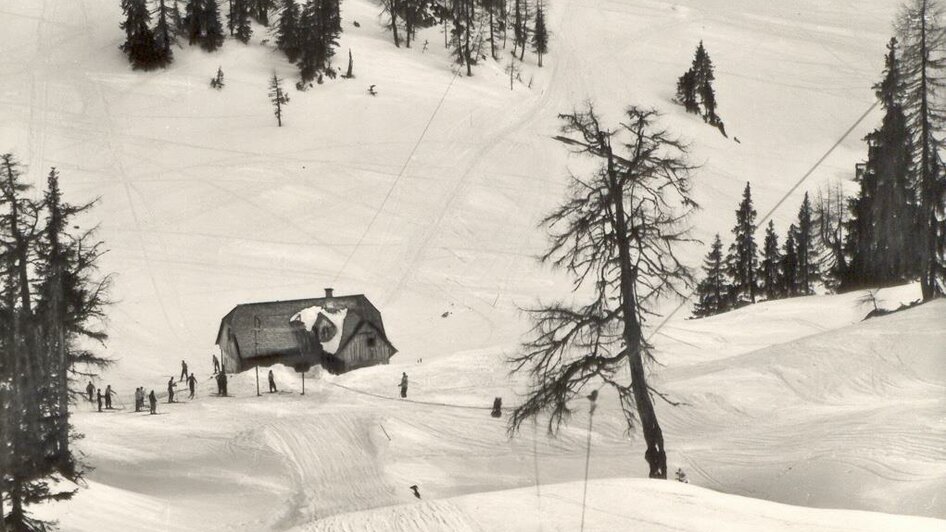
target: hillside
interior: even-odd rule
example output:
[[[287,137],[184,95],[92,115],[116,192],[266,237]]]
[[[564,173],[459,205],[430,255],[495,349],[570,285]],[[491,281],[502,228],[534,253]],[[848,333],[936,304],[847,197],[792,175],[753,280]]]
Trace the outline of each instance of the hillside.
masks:
[[[10,31],[0,32],[1,147],[18,155],[37,178],[56,165],[71,200],[101,198],[86,224],[98,223],[108,249],[102,271],[115,273],[107,353],[117,363],[101,381],[115,386],[125,409],[103,415],[79,404],[75,424],[87,436],[79,445],[95,469],[75,501],[41,509],[68,530],[384,530],[391,521],[401,530],[574,529],[579,519],[588,419],[585,404],[556,439],[528,428],[514,438],[485,410],[498,395],[512,406],[524,383],[509,376],[506,361],[528,328],[519,308],[569,293],[568,279],[535,263],[546,242],[537,222],[561,198],[569,170],[583,167],[555,141],[556,115],[590,100],[615,123],[627,104],[658,107],[666,127],[690,142],[699,210],[692,220],[694,236],[706,242],[717,232],[728,238],[739,196],[750,179],[758,212],[764,215],[870,106],[896,4],[885,0],[775,3],[752,0],[553,0],[550,4],[551,53],[540,70],[528,58],[522,81],[511,92],[502,64],[481,64],[470,78],[454,75],[437,27],[420,35],[430,48],[396,49],[377,24],[378,6],[367,0],[345,0],[340,51],[353,50],[356,78],[291,92],[283,127],[278,129],[265,93],[272,72],[294,81],[296,69],[262,40],[269,38],[259,26],[249,46],[230,41],[216,54],[181,46],[170,69],[133,73],[118,50],[120,9],[117,0],[8,0],[1,9]],[[696,530],[743,529],[935,529],[945,517],[946,444],[943,301],[861,323],[868,309],[856,293],[762,303],[701,321],[677,313],[656,336],[655,383],[687,406],[657,405],[667,435],[670,469],[686,469],[692,486],[644,481],[643,447],[626,430],[614,398],[604,394],[592,430],[588,526],[602,531],[630,525]],[[278,367],[280,393],[256,398],[252,372],[233,378],[234,398],[215,398],[208,377],[219,319],[238,303],[318,296],[326,286],[341,294],[364,293],[378,306],[398,354],[390,364],[335,377],[312,373],[302,397],[297,374]],[[716,64],[717,94],[729,139],[669,101],[701,38]],[[781,233],[794,217],[804,191],[850,176],[866,152],[862,138],[879,117],[872,113],[773,215]],[[159,407],[160,416],[135,415],[126,408],[137,385],[160,390],[185,358],[203,382],[196,400]],[[881,291],[887,309],[918,298],[916,285]],[[393,399],[402,370],[411,373],[411,402]],[[706,247],[696,243],[681,255],[697,267]],[[226,75],[222,92],[207,86],[219,66]],[[420,485],[422,503],[406,488]]]

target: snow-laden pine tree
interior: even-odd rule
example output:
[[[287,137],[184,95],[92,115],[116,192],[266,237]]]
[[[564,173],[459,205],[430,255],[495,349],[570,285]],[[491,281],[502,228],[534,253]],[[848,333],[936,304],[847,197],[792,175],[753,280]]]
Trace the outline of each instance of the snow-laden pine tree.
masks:
[[[946,104],[944,92],[946,88],[946,25],[942,3],[938,0],[910,0],[902,9],[897,21],[897,29],[903,46],[901,63],[904,93],[902,103],[912,141],[911,176],[918,195],[918,214],[919,236],[922,241],[921,256],[921,285],[924,301],[946,294],[946,170],[941,157],[946,119]]]
[[[300,28],[300,10],[296,0],[280,0],[279,18],[275,30],[275,40],[277,48],[284,52],[289,62],[295,63],[300,55],[300,41],[301,37]]]
[[[121,45],[121,49],[126,55],[133,68],[147,70],[155,68],[162,65],[162,58],[159,54],[156,45],[154,33],[150,27],[151,15],[147,5],[147,0],[122,0],[122,7],[125,17],[120,26],[125,32],[126,36],[125,42]]]
[[[701,40],[696,50],[690,69],[679,78],[677,84],[677,102],[684,106],[687,112],[701,115],[705,122],[715,126],[725,135],[725,129],[722,121],[718,115],[715,91],[712,84],[715,79],[714,65]]]
[[[881,126],[867,135],[868,160],[855,178],[859,186],[858,194],[850,201],[851,216],[847,223],[846,251],[850,257],[850,266],[842,284],[845,289],[884,285],[903,281],[921,273],[918,267],[922,243],[917,241],[917,226],[916,196],[911,184],[910,173],[912,161],[910,133],[902,106],[902,87],[897,39],[891,39],[887,47],[883,80],[874,87],[884,113]]]
[[[703,267],[704,276],[697,286],[696,291],[697,301],[694,306],[693,315],[697,317],[704,317],[719,314],[730,309],[730,301],[729,294],[731,289],[728,283],[722,249],[723,245],[720,236],[716,234],[710,249],[703,261]]]
[[[737,306],[746,302],[755,303],[757,286],[756,273],[758,266],[758,248],[755,238],[756,225],[755,221],[757,213],[752,204],[750,185],[747,181],[739,207],[736,212],[736,223],[732,230],[734,241],[731,245],[726,260],[730,276],[732,280],[732,292],[733,304]]]
[[[575,175],[566,200],[543,220],[552,242],[541,260],[563,268],[574,277],[576,297],[591,296],[587,303],[554,303],[531,310],[532,330],[520,353],[512,358],[513,372],[529,375],[531,382],[523,403],[514,409],[510,424],[514,431],[528,420],[547,414],[549,431],[555,432],[572,412],[572,400],[582,397],[589,389],[602,386],[617,392],[629,430],[640,425],[647,448],[645,456],[652,478],[667,478],[667,461],[662,431],[657,419],[652,394],[665,398],[648,386],[645,365],[650,353],[642,328],[646,318],[653,315],[655,302],[691,285],[689,270],[677,260],[676,245],[688,240],[685,221],[695,205],[690,198],[690,173],[693,167],[687,162],[685,146],[656,125],[657,112],[630,106],[615,130],[603,124],[591,104],[583,110],[561,115],[562,129],[556,139],[577,153],[593,159],[599,167],[582,176]]]
[[[819,278],[818,257],[819,253],[813,221],[813,212],[807,191],[799,209],[795,239],[797,258],[796,284],[799,295],[810,295],[814,293],[814,286]]]
[[[775,230],[774,223],[770,220],[766,230],[763,246],[762,257],[758,276],[761,294],[768,300],[774,300],[782,297],[784,287],[782,281],[782,277],[780,271],[782,264],[782,256],[779,247],[778,236]]]
[[[249,0],[250,16],[263,26],[268,26],[270,22],[269,19],[269,12],[275,8],[275,0]]]
[[[255,0],[232,0],[231,7],[229,15],[228,24],[231,29],[231,33],[236,39],[245,44],[248,43],[252,35],[252,28],[250,20],[251,16],[251,7],[255,7]]]
[[[533,51],[537,56],[537,65],[542,68],[542,61],[543,57],[548,51],[548,34],[546,26],[543,3],[539,0],[537,5],[532,38],[532,47]]]

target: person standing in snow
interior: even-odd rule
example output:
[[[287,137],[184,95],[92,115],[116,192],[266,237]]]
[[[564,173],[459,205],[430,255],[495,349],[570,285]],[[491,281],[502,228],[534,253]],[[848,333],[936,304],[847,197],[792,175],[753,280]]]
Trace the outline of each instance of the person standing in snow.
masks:
[[[168,403],[173,403],[174,401],[174,391],[175,385],[173,377],[172,376],[169,380],[168,385],[168,393],[169,397],[168,399]]]
[[[219,372],[220,370],[220,364],[218,359],[216,355],[212,355],[213,361],[213,373],[215,374]]]
[[[152,391],[151,389],[149,396],[150,410],[150,414],[156,414],[156,409],[157,401],[156,396],[153,389]]]
[[[195,391],[197,382],[196,378],[192,372],[187,379],[188,388],[190,392],[189,399],[193,399],[195,395]]]
[[[135,390],[135,412],[140,412],[143,405],[143,392],[141,387],[137,387]]]
[[[182,360],[181,365],[181,376],[179,380],[182,382],[186,381],[188,376],[188,368],[186,362]]]
[[[405,372],[402,372],[402,377],[400,383],[400,398],[407,398],[408,381],[408,377]]]
[[[98,412],[102,412],[103,400],[102,391],[100,388],[97,392],[97,400]]]
[[[87,393],[89,402],[93,402],[94,398],[94,394],[95,388],[92,382],[90,381],[86,388]]]
[[[268,375],[269,389],[270,393],[274,393],[277,392],[273,371],[269,369]]]
[[[227,396],[227,378],[225,373],[222,371],[217,374],[218,396]]]
[[[107,385],[105,393],[105,408],[110,410],[111,408],[112,410],[112,401],[111,399],[113,392],[111,388],[111,385]]]

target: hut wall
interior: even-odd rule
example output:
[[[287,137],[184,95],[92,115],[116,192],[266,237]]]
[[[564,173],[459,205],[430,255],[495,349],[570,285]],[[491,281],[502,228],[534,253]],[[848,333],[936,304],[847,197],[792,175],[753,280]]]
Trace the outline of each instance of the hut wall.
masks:
[[[393,349],[387,341],[373,331],[359,331],[349,342],[340,354],[346,365],[346,370],[381,364],[387,364],[393,353]],[[370,345],[372,338],[374,345]]]

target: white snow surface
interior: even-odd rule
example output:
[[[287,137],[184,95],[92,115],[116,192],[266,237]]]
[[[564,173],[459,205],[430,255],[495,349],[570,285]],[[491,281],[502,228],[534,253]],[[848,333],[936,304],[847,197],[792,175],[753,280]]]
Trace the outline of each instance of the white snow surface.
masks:
[[[367,0],[344,0],[340,57],[352,49],[356,79],[332,81],[292,97],[278,129],[265,93],[273,70],[292,84],[296,69],[260,40],[267,37],[259,28],[248,46],[229,40],[218,54],[177,47],[173,66],[153,73],[132,72],[119,52],[121,11],[116,0],[4,0],[0,36],[0,150],[16,152],[37,182],[54,165],[70,202],[101,198],[85,226],[101,222],[99,234],[108,246],[101,269],[116,273],[106,354],[118,362],[101,382],[114,386],[125,409],[101,415],[80,404],[73,421],[87,437],[77,444],[95,468],[75,500],[38,509],[68,530],[575,530],[580,520],[588,417],[583,403],[555,439],[529,427],[510,439],[504,423],[487,415],[494,396],[513,406],[524,386],[504,364],[529,326],[520,309],[541,300],[571,298],[569,279],[534,262],[546,242],[536,223],[562,198],[569,171],[587,168],[554,141],[558,115],[591,99],[613,125],[626,104],[658,107],[666,127],[689,141],[696,164],[694,235],[704,241],[729,232],[745,181],[751,181],[757,211],[765,214],[875,100],[871,86],[878,78],[897,3],[889,0],[772,2],[756,0],[554,0],[547,6],[552,48],[541,70],[527,60],[522,83],[510,92],[502,64],[484,63],[469,77],[453,75],[436,28],[420,34],[430,48],[395,49],[377,23],[378,6]],[[672,469],[685,468],[692,485],[646,481],[640,436],[629,436],[615,398],[604,392],[594,419],[586,517],[587,530],[942,530],[946,516],[946,302],[862,322],[870,307],[854,293],[763,303],[705,320],[687,320],[683,310],[657,333],[653,383],[684,406],[658,403]],[[304,384],[290,368],[274,367],[279,393],[256,397],[253,373],[233,377],[230,398],[212,397],[210,340],[225,312],[241,302],[311,298],[327,285],[341,293],[364,293],[381,309],[388,337],[400,350],[391,363],[336,377],[310,372]],[[717,95],[730,140],[669,101],[702,38],[716,65]],[[875,110],[772,215],[781,233],[794,218],[804,190],[850,176],[867,151],[861,139],[880,119]],[[161,392],[183,357],[202,382],[196,400],[159,407],[159,416],[135,415],[127,409],[136,385]],[[919,297],[916,285],[879,292],[887,309]],[[706,247],[694,244],[679,255],[697,267]],[[410,375],[409,401],[395,399],[401,371]],[[222,92],[207,87],[218,66],[226,73]],[[420,485],[420,502],[406,487]]]
[[[318,306],[312,306],[304,309],[294,315],[290,318],[290,323],[295,322],[299,322],[303,323],[307,331],[311,332],[320,314],[332,323],[336,331],[332,337],[325,341],[320,341],[323,349],[326,353],[335,354],[339,347],[344,325],[348,312],[348,308],[338,308],[336,309]]]

